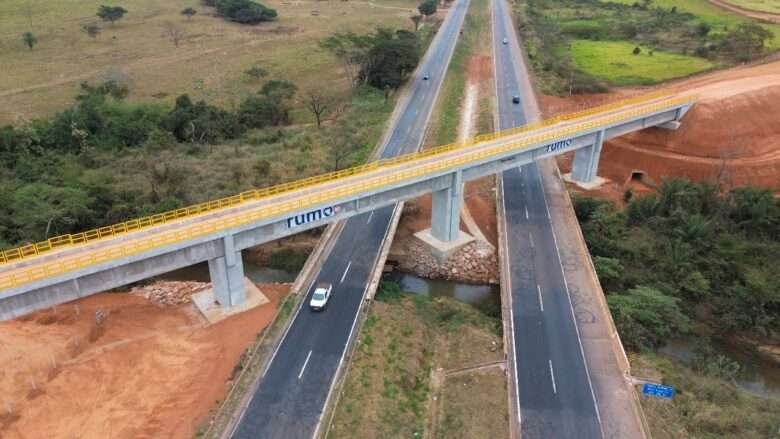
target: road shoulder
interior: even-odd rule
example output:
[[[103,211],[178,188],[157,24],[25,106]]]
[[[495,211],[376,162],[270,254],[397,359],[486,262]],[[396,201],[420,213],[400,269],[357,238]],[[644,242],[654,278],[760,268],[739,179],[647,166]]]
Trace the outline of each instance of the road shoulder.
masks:
[[[539,162],[545,194],[549,205],[551,223],[558,242],[561,261],[572,303],[598,406],[605,438],[649,438],[635,389],[629,384],[630,366],[607,306],[604,294],[597,277],[568,193],[556,164],[552,158]]]

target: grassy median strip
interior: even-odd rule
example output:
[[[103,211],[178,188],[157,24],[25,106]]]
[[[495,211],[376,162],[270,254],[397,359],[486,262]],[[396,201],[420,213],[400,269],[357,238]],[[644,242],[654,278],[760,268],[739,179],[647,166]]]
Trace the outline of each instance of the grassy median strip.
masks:
[[[480,47],[484,47],[483,39],[489,41],[490,36],[489,5],[487,0],[472,0],[467,14],[464,21],[462,34],[455,49],[438,97],[434,113],[436,116],[432,119],[431,134],[428,138],[431,145],[441,145],[454,142],[457,137],[466,84],[468,79],[468,66],[470,57],[477,53]],[[481,118],[477,127],[481,129],[487,125],[481,121],[485,119]],[[489,128],[492,129],[492,112],[488,118],[491,124]]]
[[[464,438],[507,437],[508,431],[504,371],[495,363],[503,360],[499,319],[489,316],[471,306],[452,299],[400,294],[397,286],[390,288],[383,283],[359,336],[359,340],[328,435],[329,439],[365,437],[402,438],[429,437]],[[467,368],[485,364],[489,366],[471,370]]]

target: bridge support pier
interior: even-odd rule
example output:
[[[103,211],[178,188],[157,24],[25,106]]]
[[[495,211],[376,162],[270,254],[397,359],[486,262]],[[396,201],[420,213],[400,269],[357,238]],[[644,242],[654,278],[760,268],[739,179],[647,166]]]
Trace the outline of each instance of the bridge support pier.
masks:
[[[597,175],[599,160],[603,144],[604,135],[604,131],[599,131],[596,135],[596,140],[592,145],[576,150],[573,162],[571,176],[573,180],[579,183],[591,183]]]
[[[431,228],[419,232],[414,235],[430,246],[434,257],[442,264],[448,257],[458,249],[473,240],[472,236],[460,230],[460,212],[463,201],[463,180],[461,171],[457,171],[452,174],[452,182],[449,187],[432,193]]]
[[[214,295],[218,303],[225,307],[231,307],[243,304],[246,300],[246,289],[244,281],[244,275],[243,262],[241,256],[241,251],[235,249],[233,236],[228,234],[223,237],[225,251],[223,256],[212,259],[208,261],[209,272],[212,284]]]

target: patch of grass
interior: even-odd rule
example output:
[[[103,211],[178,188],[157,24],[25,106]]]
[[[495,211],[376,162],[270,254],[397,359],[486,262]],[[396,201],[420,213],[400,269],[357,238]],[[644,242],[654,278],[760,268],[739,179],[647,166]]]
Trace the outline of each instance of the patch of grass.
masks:
[[[571,55],[573,61],[578,68],[587,73],[604,79],[613,85],[623,86],[652,84],[675,78],[682,77],[714,68],[715,64],[705,59],[662,51],[654,51],[650,48],[638,46],[628,41],[602,41],[576,40],[571,42]],[[641,52],[636,55],[632,54],[635,47],[640,47]]]
[[[676,393],[671,401],[661,400],[648,397],[641,397],[642,406],[651,428],[652,436],[657,439],[715,438],[732,439],[761,439],[777,437],[780,426],[780,400],[755,396],[738,388],[731,382],[698,373],[677,361],[647,353],[634,357],[632,361],[634,375],[650,377],[675,387]]]
[[[327,437],[331,439],[364,437],[401,438],[423,437],[430,424],[435,409],[433,396],[439,391],[431,378],[435,370],[462,367],[500,359],[502,352],[499,348],[494,353],[484,347],[497,338],[492,333],[493,320],[472,307],[449,298],[431,300],[421,296],[404,294],[400,298],[387,302],[374,302],[366,322],[361,329],[361,343],[350,363],[340,399]],[[485,437],[507,437],[505,377],[497,368],[490,384],[465,386],[458,379],[448,392],[469,397],[453,397],[444,410],[435,429],[453,432],[456,425],[470,425],[464,432],[449,437],[481,439]],[[457,336],[452,335],[450,324],[454,320],[460,321]],[[498,408],[486,417],[479,411],[487,407]],[[481,423],[472,421],[481,417]],[[471,429],[472,423],[480,426]]]
[[[438,98],[436,115],[438,116],[434,123],[434,133],[432,137],[437,146],[454,142],[457,138],[462,106],[467,78],[467,66],[469,58],[473,53],[482,34],[490,31],[489,22],[489,12],[487,0],[474,0],[470,4],[463,26],[463,32],[454,51]]]
[[[222,105],[237,105],[241,98],[259,89],[262,81],[251,80],[244,72],[255,64],[269,71],[269,76],[294,81],[300,88],[321,87],[343,99],[349,95],[349,88],[338,61],[318,46],[319,39],[337,31],[370,32],[378,25],[410,29],[409,11],[418,4],[408,0],[381,0],[374,2],[333,2],[325,4],[269,0],[262,3],[277,10],[280,15],[276,21],[255,26],[247,26],[228,22],[216,16],[213,8],[202,6],[198,0],[122,0],[121,5],[130,12],[113,26],[101,23],[95,14],[102,1],[48,2],[41,0],[5,0],[0,3],[0,65],[4,66],[0,80],[0,90],[6,104],[0,112],[0,124],[46,116],[69,105],[81,80],[120,79],[130,82],[130,99],[136,101],[155,99],[171,100],[183,92]],[[178,48],[162,36],[170,25],[180,29],[184,36]],[[29,50],[22,44],[21,33],[31,31],[39,38],[34,50]],[[82,26],[94,22],[100,25],[101,31],[94,40],[81,31]],[[306,112],[293,112],[293,123],[311,122],[311,115]],[[199,12],[189,21],[179,13],[185,7],[194,7]]]

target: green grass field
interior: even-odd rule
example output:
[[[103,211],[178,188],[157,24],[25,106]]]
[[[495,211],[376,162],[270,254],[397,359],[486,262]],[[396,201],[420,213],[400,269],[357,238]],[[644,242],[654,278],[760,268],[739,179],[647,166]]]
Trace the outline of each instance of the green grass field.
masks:
[[[361,33],[370,32],[380,25],[410,29],[413,23],[408,18],[418,3],[411,0],[380,0],[371,3],[362,1],[339,2],[285,1],[272,0],[262,2],[278,11],[280,17],[276,21],[255,26],[246,26],[228,22],[214,15],[214,9],[202,6],[198,0],[171,0],[164,2],[153,0],[61,0],[54,2],[39,0],[5,0],[0,3],[0,63],[4,72],[0,77],[0,96],[5,104],[0,112],[0,124],[49,115],[71,104],[81,81],[119,78],[129,83],[132,101],[171,100],[181,92],[222,105],[235,105],[244,96],[257,90],[261,84],[249,80],[243,71],[256,64],[269,71],[271,77],[293,80],[301,89],[317,86],[346,96],[348,88],[338,61],[317,46],[319,39],[334,32],[351,30]],[[101,23],[95,14],[100,4],[123,6],[129,13],[114,25]],[[39,41],[32,51],[22,44],[21,34],[31,29]],[[172,25],[184,34],[178,49],[164,34]],[[97,22],[102,29],[94,40],[81,31],[82,25]],[[189,21],[179,13],[185,7],[194,7],[199,12]]]
[[[728,0],[725,2],[735,6],[750,10],[780,14],[780,3],[776,0]]]
[[[714,33],[723,33],[726,29],[730,29],[737,26],[742,22],[751,21],[750,19],[722,9],[714,6],[705,0],[653,0],[652,5],[658,7],[669,9],[676,6],[678,11],[691,13],[697,16],[712,27]],[[780,48],[780,25],[766,24],[760,24],[765,28],[774,34],[775,38],[769,41],[767,45],[771,49],[776,49]],[[634,4],[636,0],[601,0],[604,2],[610,2],[628,4]],[[736,4],[743,1],[745,2],[754,1],[757,3],[762,0],[739,0],[735,1],[729,0],[729,2]],[[767,3],[778,3],[773,0],[767,0]]]
[[[716,66],[705,59],[666,52],[657,51],[651,56],[648,48],[644,47],[639,55],[633,55],[632,51],[636,46],[629,42],[576,40],[571,42],[571,51],[572,59],[577,67],[587,73],[602,78],[615,86],[644,85],[652,84],[675,78],[687,76],[695,73],[711,69]]]

